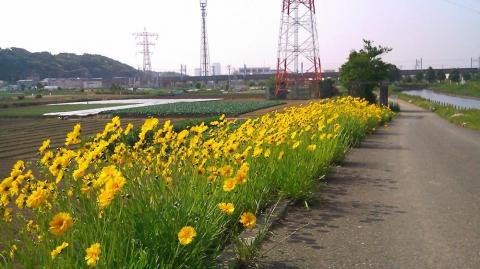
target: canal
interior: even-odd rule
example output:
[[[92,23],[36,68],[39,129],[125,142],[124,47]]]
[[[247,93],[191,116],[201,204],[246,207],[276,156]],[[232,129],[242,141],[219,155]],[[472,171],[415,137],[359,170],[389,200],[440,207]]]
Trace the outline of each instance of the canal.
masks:
[[[433,91],[428,89],[423,89],[421,90],[414,90],[404,91],[405,94],[414,96],[418,96],[428,100],[436,103],[440,103],[453,106],[464,109],[480,109],[480,99],[477,99],[461,97],[452,96],[439,93]]]

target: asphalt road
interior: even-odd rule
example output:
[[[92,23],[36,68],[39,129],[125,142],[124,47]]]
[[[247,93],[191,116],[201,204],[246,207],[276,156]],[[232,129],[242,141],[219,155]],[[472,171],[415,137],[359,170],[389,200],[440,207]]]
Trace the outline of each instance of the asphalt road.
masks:
[[[352,150],[342,165],[336,168],[327,178],[325,186],[318,190],[318,198],[310,204],[309,209],[299,206],[291,208],[273,231],[273,235],[263,244],[257,266],[263,268],[480,268],[480,133],[457,127],[443,120],[434,114],[401,101],[402,113],[386,128],[382,128],[372,135],[359,147]]]

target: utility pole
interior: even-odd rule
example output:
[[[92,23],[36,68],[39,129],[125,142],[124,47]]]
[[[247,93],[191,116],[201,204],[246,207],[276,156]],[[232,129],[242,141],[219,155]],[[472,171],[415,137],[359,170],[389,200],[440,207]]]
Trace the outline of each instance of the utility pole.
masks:
[[[423,70],[423,58],[419,58],[421,59],[416,59],[415,62],[415,70],[418,70],[420,67],[420,70]]]
[[[142,32],[135,33],[133,34],[138,41],[137,44],[139,46],[143,49],[139,52],[144,55],[143,56],[143,72],[148,86],[150,85],[151,81],[150,82],[152,70],[151,63],[151,56],[153,53],[151,49],[149,48],[155,46],[155,44],[151,39],[157,40],[159,35],[155,33],[151,33],[147,32],[146,27],[144,27],[144,31]]]
[[[203,76],[206,84],[208,83],[208,80],[210,65],[209,48],[208,43],[207,28],[206,24],[207,10],[207,0],[200,0],[200,6],[202,14],[201,35],[201,60],[200,62],[201,76]]]
[[[231,67],[230,65],[227,65],[228,73],[228,80],[227,89],[229,92],[230,88],[230,81]]]

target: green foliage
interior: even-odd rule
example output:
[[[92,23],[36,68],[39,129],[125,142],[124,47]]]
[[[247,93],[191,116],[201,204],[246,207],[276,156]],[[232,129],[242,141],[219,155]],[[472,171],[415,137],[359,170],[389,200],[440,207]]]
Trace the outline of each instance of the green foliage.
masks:
[[[11,81],[11,82],[29,77],[38,77],[42,78],[51,77],[99,77],[110,78],[114,76],[131,76],[135,75],[137,71],[132,67],[109,58],[103,56],[87,54],[81,55],[66,53],[62,53],[57,55],[53,55],[47,52],[33,53],[21,48],[9,48],[7,49],[0,49],[0,80]]]
[[[446,79],[446,75],[444,71],[442,70],[438,70],[440,71],[437,71],[436,75],[438,80],[441,81],[445,81]]]
[[[466,96],[480,98],[480,81],[470,80],[463,84],[441,83],[437,83],[432,85],[431,88],[435,91],[446,93],[450,95]]]
[[[430,83],[434,82],[436,80],[436,76],[435,72],[432,67],[429,67],[426,74],[426,80]]]
[[[224,114],[227,115],[237,115],[260,109],[275,106],[283,103],[279,101],[240,101],[232,100],[230,101],[214,101],[198,102],[182,103],[164,104],[160,105],[111,111],[103,112],[106,114],[122,115],[155,116],[197,116],[201,115],[206,116],[212,116]]]
[[[401,78],[401,74],[400,69],[393,65],[391,65],[389,69],[388,78],[390,82],[395,82],[400,80]]]
[[[391,71],[396,68],[394,65],[386,63],[382,60],[381,56],[391,51],[391,48],[380,46],[374,46],[372,41],[364,40],[364,46],[360,51],[353,50],[350,54],[347,62],[342,65],[340,73],[340,82],[346,87],[350,87],[352,83],[359,82],[373,82],[372,84],[362,85],[358,95],[360,97],[366,98],[370,102],[375,102],[375,97],[372,92],[375,86],[375,82],[380,82],[388,79]]]
[[[471,73],[467,72],[462,75],[462,76],[465,81],[468,81],[472,79],[472,77]]]
[[[418,72],[415,76],[416,81],[419,82],[423,81],[425,77],[425,76],[424,72],[420,71],[422,72]]]
[[[449,76],[450,81],[455,82],[457,83],[461,81],[461,77],[460,73],[458,69],[456,69],[452,71]]]

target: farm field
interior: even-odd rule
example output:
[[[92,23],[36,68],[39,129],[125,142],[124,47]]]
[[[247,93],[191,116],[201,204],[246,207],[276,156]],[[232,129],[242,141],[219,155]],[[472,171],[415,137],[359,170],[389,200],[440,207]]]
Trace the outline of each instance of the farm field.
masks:
[[[60,112],[64,112],[80,110],[101,108],[110,107],[114,107],[122,104],[78,104],[76,105],[57,105],[53,106],[49,105],[41,105],[21,107],[0,108],[0,117],[42,117],[45,113]]]
[[[197,102],[191,103],[183,103],[165,104],[145,107],[125,109],[120,110],[103,112],[103,113],[124,116],[159,116],[163,117],[168,116],[196,116],[201,115],[208,116],[224,114],[228,116],[235,116],[260,109],[272,107],[283,104],[286,102],[278,101],[243,100],[222,100],[220,101]]]
[[[0,118],[0,178],[6,177],[14,162],[20,159],[28,161],[34,160],[36,156],[36,150],[46,138],[52,139],[52,147],[58,147],[62,146],[65,140],[65,134],[71,131],[71,130],[76,123],[81,123],[83,127],[82,130],[82,135],[91,135],[96,133],[103,128],[108,119],[98,119],[94,118],[63,120],[59,120],[54,118],[26,119],[12,119]],[[136,126],[140,125],[144,120],[138,119],[129,120]]]
[[[49,268],[76,268],[88,265],[100,268],[202,268],[216,267],[215,259],[226,242],[233,241],[242,230],[255,228],[258,213],[281,196],[300,201],[311,198],[313,187],[319,177],[325,175],[331,163],[340,160],[351,145],[359,142],[378,125],[391,119],[391,112],[352,98],[344,98],[323,103],[312,103],[306,106],[288,108],[281,113],[267,114],[255,119],[239,122],[221,117],[207,124],[200,124],[184,130],[175,130],[168,120],[164,124],[154,118],[146,120],[133,141],[127,139],[126,121],[115,118],[106,123],[104,131],[97,134],[95,140],[81,145],[80,134],[102,129],[97,119],[86,119],[72,131],[73,121],[55,121],[44,127],[40,121],[37,126],[7,123],[11,127],[0,134],[10,140],[4,154],[21,146],[27,155],[29,134],[34,131],[39,139],[55,136],[51,143],[44,143],[39,156],[42,160],[32,175],[27,169],[33,169],[32,163],[17,162],[8,178],[2,182],[1,207],[8,213],[0,222],[1,230],[13,237],[3,241],[4,256],[13,257],[0,262],[4,266],[21,265],[28,269],[37,266]],[[69,132],[67,146],[62,145],[66,133],[55,132],[63,126]],[[21,159],[23,152],[16,152],[10,159]],[[29,146],[35,150],[41,143]],[[33,221],[26,224],[25,215]],[[16,141],[25,135],[23,143]],[[17,214],[10,214],[14,207]],[[18,192],[10,194],[16,188]]]

